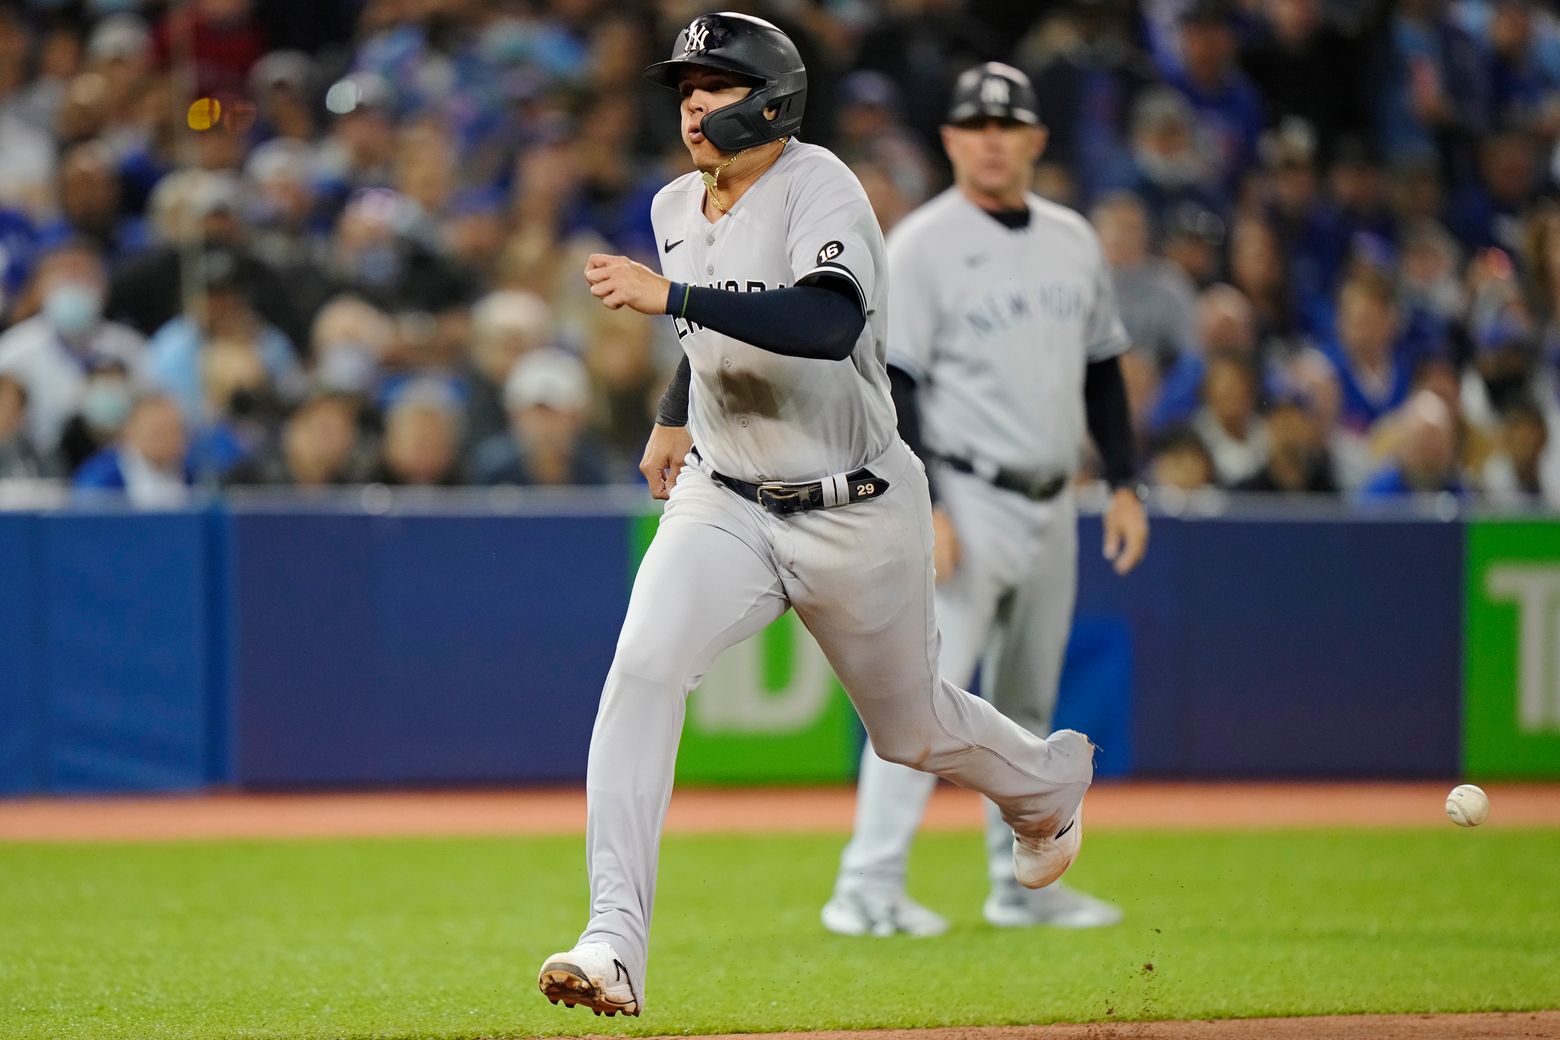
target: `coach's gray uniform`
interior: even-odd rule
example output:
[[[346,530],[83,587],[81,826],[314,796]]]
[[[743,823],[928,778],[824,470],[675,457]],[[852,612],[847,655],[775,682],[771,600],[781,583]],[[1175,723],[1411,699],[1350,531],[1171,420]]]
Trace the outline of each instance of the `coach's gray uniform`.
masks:
[[[925,445],[932,456],[960,458],[987,472],[998,467],[1043,478],[1073,474],[1085,448],[1084,383],[1086,364],[1119,355],[1128,345],[1101,248],[1089,224],[1075,212],[1030,195],[1028,227],[1009,229],[980,209],[955,186],[903,219],[889,237],[889,362],[917,378]],[[1048,733],[1075,597],[1077,544],[1075,501],[1070,486],[1050,501],[1037,501],[934,462],[940,503],[949,513],[962,550],[958,569],[936,592],[936,610],[943,637],[941,674],[966,687],[980,664],[983,692],[1000,711],[1036,734]],[[855,833],[842,858],[840,890],[903,890],[909,847],[936,779],[877,757],[874,739],[863,755]],[[988,813],[989,867],[993,883],[1012,880],[1011,831],[995,809]]]
[[[755,633],[793,606],[828,658],[881,752],[980,791],[996,802],[1015,831],[1049,838],[1075,814],[1092,776],[1092,750],[1083,736],[1068,732],[1044,741],[1004,718],[992,706],[938,678],[938,631],[933,617],[930,508],[923,468],[897,437],[884,360],[887,289],[882,237],[861,186],[829,151],[793,140],[723,218],[711,224],[701,212],[706,192],[697,173],[677,179],[656,195],[651,212],[665,274],[673,280],[755,292],[837,274],[855,287],[868,320],[850,358],[841,362],[787,358],[680,321],[677,328],[692,367],[689,426],[696,448],[682,471],[637,577],[593,732],[587,779],[592,916],[580,942],[607,941],[643,986],[660,832],[669,798],[687,694],[721,650]],[[886,494],[847,506],[776,516],[710,478],[710,470],[746,480],[825,480],[828,495],[844,495],[841,476],[864,466],[890,485]]]

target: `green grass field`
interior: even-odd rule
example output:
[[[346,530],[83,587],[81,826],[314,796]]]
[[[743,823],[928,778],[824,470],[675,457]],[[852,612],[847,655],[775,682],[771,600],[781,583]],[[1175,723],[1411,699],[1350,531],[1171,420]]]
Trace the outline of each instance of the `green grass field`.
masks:
[[[1070,881],[1123,903],[1127,923],[1094,933],[998,932],[979,922],[984,877],[976,835],[924,835],[915,852],[912,890],[956,921],[952,933],[937,940],[847,940],[822,933],[815,915],[830,886],[841,836],[675,837],[666,842],[646,1015],[614,1021],[550,1005],[535,991],[534,974],[543,956],[570,945],[583,921],[585,895],[581,839],[314,840],[136,845],[0,845],[0,1038],[319,1037],[479,1037],[605,1033],[640,1034],[1406,1011],[1528,1010],[1560,1006],[1560,832],[1440,829],[1402,832],[1092,833]]]

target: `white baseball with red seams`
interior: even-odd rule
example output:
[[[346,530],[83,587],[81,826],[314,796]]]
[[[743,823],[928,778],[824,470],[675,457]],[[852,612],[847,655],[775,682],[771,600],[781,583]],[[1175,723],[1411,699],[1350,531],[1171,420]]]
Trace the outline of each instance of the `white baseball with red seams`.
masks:
[[[1453,789],[1447,797],[1445,805],[1446,815],[1457,825],[1463,827],[1477,827],[1489,818],[1490,804],[1487,794],[1479,787],[1471,784],[1463,784]]]

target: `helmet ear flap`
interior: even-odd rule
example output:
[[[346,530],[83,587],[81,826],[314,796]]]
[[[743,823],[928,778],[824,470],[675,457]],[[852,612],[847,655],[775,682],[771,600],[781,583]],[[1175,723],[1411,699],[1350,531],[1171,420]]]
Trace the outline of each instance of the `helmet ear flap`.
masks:
[[[805,104],[806,92],[805,87],[771,100],[771,88],[757,90],[739,102],[716,110],[706,115],[701,122],[700,130],[709,141],[724,152],[735,152],[792,135],[799,129]],[[764,114],[766,108],[775,108],[775,118],[769,119]]]

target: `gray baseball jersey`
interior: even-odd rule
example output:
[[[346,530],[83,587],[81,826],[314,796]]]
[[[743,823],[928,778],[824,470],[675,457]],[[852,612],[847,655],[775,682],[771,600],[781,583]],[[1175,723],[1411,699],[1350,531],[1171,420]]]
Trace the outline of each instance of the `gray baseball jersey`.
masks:
[[[882,754],[982,792],[1001,806],[1008,825],[1027,836],[1050,837],[1074,818],[1092,776],[1092,748],[1082,735],[1066,731],[1041,739],[938,675],[939,638],[932,606],[931,515],[924,468],[896,435],[884,361],[885,254],[871,209],[853,174],[824,150],[791,140],[775,164],[717,221],[705,217],[700,181],[681,178],[655,199],[653,215],[668,275],[736,291],[765,291],[833,272],[856,286],[868,321],[848,361],[792,360],[684,323],[679,329],[693,368],[691,426],[698,452],[688,456],[639,571],[597,714],[587,773],[587,855],[591,878],[591,919],[580,941],[609,943],[637,987],[643,986],[661,826],[669,800],[686,697],[719,653],[794,608],[829,661]],[[711,470],[749,480],[838,478],[861,466],[881,485],[869,500],[786,515],[772,513],[713,479]]]
[[[663,275],[676,282],[749,292],[807,283],[826,273],[843,276],[856,288],[867,320],[850,360],[857,379],[842,378],[838,367],[771,353],[678,318],[674,323],[692,367],[688,426],[701,453],[719,472],[749,480],[810,480],[849,470],[882,453],[897,434],[884,361],[886,282],[883,239],[862,187],[845,165],[825,148],[791,140],[775,163],[745,192],[727,216],[711,225],[702,212],[706,191],[698,172],[679,177],[655,196],[651,218],[661,246]]]
[[[887,241],[891,278],[889,361],[918,377],[923,432],[930,452],[1038,476],[1071,474],[1079,463],[1086,434],[1083,391],[1086,364],[1118,355],[1128,347],[1106,264],[1090,224],[1076,213],[1031,196],[1029,226],[1012,230],[979,209],[956,187],[931,200],[897,226]],[[959,567],[936,588],[935,603],[944,639],[941,667],[951,682],[969,684],[979,666],[984,693],[1001,712],[1037,735],[1049,731],[1076,591],[1076,508],[1070,488],[1044,503],[996,487],[981,477],[938,465],[933,474],[961,547]],[[885,906],[904,887],[909,848],[935,780],[880,758],[869,744],[863,755],[855,833],[844,853],[832,908]],[[988,868],[995,891],[1015,885],[1008,849],[1012,833],[997,812],[988,819]]]
[[[1028,228],[1009,229],[982,212],[958,188],[951,188],[919,208],[894,229],[887,246],[894,293],[889,314],[889,361],[921,381],[923,431],[929,451],[1027,472],[1064,475],[1076,469],[1086,437],[1082,392],[1085,364],[1121,354],[1129,345],[1119,314],[1108,268],[1092,228],[1078,213],[1030,195]]]

